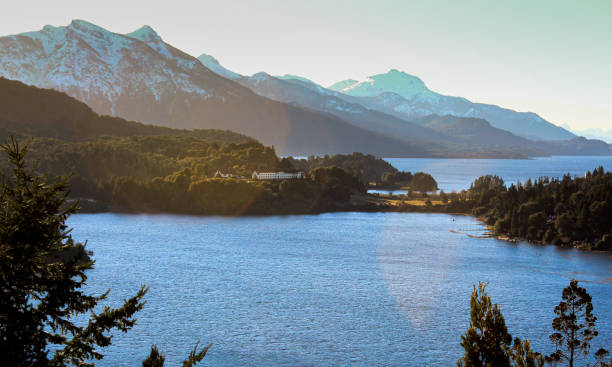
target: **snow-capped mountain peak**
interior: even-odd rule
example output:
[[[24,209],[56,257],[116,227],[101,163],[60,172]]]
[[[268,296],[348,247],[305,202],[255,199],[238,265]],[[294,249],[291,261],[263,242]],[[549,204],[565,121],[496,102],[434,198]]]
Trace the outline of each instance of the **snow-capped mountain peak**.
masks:
[[[209,69],[219,75],[229,79],[238,79],[242,76],[237,73],[231,71],[222,66],[217,59],[210,55],[203,53],[197,58],[201,63]]]
[[[144,42],[158,41],[162,41],[162,39],[155,30],[153,30],[150,26],[146,25],[143,26],[137,30],[128,34],[127,35],[127,36],[140,40]]]
[[[487,119],[494,127],[507,130],[517,135],[535,140],[566,139],[571,139],[573,134],[546,121],[536,114],[528,112],[519,112],[502,108],[498,106],[474,103],[464,98],[443,95],[430,90],[420,78],[392,68],[388,73],[373,75],[363,81],[358,82],[351,79],[339,82],[328,88],[341,93],[351,100],[355,100],[370,109],[376,109],[402,119],[412,120],[433,114]]]
[[[376,97],[386,92],[393,92],[407,99],[411,99],[420,94],[428,90],[423,81],[417,77],[400,71],[395,68],[386,73],[374,75],[363,81],[359,82],[352,80],[343,81],[330,86],[331,89],[354,96],[365,97]]]
[[[359,81],[352,79],[346,79],[348,80],[343,80],[339,82],[337,82],[329,86],[328,85],[328,89],[339,92],[345,89],[358,83],[359,83]]]
[[[122,109],[125,98],[152,98],[155,102],[180,92],[196,95],[205,100],[214,97],[224,98],[213,86],[205,86],[203,80],[211,78],[205,74],[212,74],[194,58],[166,44],[150,26],[144,26],[126,35],[115,33],[83,20],[73,20],[69,25],[62,27],[46,26],[40,31],[24,33],[0,38],[0,76],[21,81],[39,87],[57,89],[85,102],[98,112],[115,115]]]

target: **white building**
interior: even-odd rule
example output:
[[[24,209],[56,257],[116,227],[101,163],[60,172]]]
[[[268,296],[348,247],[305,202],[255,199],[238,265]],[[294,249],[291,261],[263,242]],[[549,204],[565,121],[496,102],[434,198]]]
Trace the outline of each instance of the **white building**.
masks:
[[[302,179],[306,177],[303,172],[292,173],[278,172],[263,172],[259,173],[255,170],[252,175],[252,179],[261,180],[273,180],[296,179]]]

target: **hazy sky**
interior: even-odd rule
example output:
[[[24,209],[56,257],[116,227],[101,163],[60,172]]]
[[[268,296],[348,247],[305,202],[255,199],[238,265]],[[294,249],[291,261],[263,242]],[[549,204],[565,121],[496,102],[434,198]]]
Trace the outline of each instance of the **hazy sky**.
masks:
[[[395,68],[420,77],[430,89],[445,94],[465,97],[473,101],[496,104],[521,111],[532,111],[559,125],[566,123],[575,129],[597,127],[612,130],[612,0],[462,1],[321,0],[295,1],[289,0],[217,1],[197,0],[148,1],[116,0],[93,1],[73,0],[3,0],[0,22],[0,36],[41,29],[45,24],[66,25],[73,19],[85,19],[117,33],[127,33],[145,24],[152,26],[165,41],[192,55],[211,54],[229,69],[244,74],[265,71],[274,75],[289,73],[304,76],[326,86],[340,80],[350,78],[360,79]]]

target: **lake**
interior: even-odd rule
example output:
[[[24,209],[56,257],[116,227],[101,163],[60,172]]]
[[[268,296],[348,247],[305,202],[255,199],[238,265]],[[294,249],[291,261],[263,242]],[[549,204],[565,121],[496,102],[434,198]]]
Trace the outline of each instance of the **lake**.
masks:
[[[446,192],[459,191],[469,188],[471,183],[478,177],[489,174],[501,176],[507,184],[515,183],[519,180],[524,183],[528,178],[535,179],[542,176],[555,177],[561,177],[566,174],[583,176],[586,170],[590,171],[602,165],[608,171],[612,169],[612,156],[575,156],[567,157],[555,156],[553,157],[539,157],[526,160],[518,159],[450,159],[422,158],[384,158],[399,170],[405,171],[430,173],[436,180],[440,189]],[[390,190],[370,190],[370,192],[388,193]],[[395,194],[405,194],[406,190],[395,190]]]
[[[469,323],[469,299],[474,282],[489,281],[488,291],[494,302],[500,304],[510,332],[515,336],[530,339],[536,350],[550,352],[551,323],[563,289],[572,278],[578,278],[592,296],[600,334],[593,342],[593,353],[601,346],[612,347],[612,255],[552,247],[510,243],[490,238],[469,237],[483,234],[485,227],[473,217],[438,214],[397,213],[333,213],[318,215],[226,218],[161,215],[125,215],[108,213],[75,215],[69,219],[75,239],[89,241],[86,248],[95,252],[96,268],[90,272],[88,292],[100,293],[110,288],[109,303],[114,304],[136,293],[142,283],[150,286],[144,310],[138,314],[138,325],[126,334],[116,334],[111,347],[105,349],[101,366],[138,366],[154,343],[167,355],[167,366],[175,366],[186,357],[196,341],[214,344],[204,361],[208,366],[452,366],[462,354],[460,339]]]

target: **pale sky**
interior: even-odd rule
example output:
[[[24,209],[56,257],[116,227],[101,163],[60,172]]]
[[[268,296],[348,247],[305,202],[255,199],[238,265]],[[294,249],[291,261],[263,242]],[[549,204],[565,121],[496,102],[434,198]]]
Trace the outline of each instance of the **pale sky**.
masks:
[[[128,33],[146,24],[154,28],[166,42],[196,57],[203,53],[211,54],[230,70],[247,75],[262,71],[275,75],[289,73],[307,77],[325,86],[347,78],[360,79],[395,68],[420,77],[430,89],[440,93],[465,97],[476,102],[491,103],[521,111],[531,111],[556,124],[568,124],[574,129],[598,128],[612,129],[612,0],[547,0],[479,1],[435,0],[405,1],[318,0],[298,1],[288,0],[218,1],[198,0],[146,1],[116,0],[94,1],[72,0],[3,0],[0,22],[0,36],[41,29],[46,24],[60,26],[69,24],[72,19],[84,19],[117,33]]]

